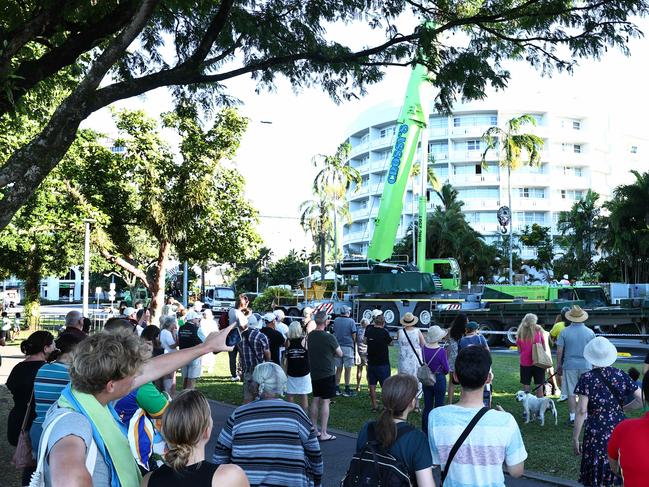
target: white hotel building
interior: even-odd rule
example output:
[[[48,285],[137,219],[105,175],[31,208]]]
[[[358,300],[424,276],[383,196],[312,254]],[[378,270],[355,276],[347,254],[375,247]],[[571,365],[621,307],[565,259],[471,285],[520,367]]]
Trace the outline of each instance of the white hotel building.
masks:
[[[505,91],[485,99],[456,105],[451,116],[441,115],[430,110],[427,134],[429,153],[434,159],[432,166],[440,182],[449,181],[458,191],[467,220],[489,243],[498,237],[498,226],[496,214],[499,207],[508,204],[507,189],[507,169],[498,167],[495,153],[488,155],[489,167],[486,171],[480,163],[485,144],[482,136],[489,127],[496,125],[503,127],[507,120],[522,114],[531,114],[537,121],[536,127],[529,125],[523,130],[540,136],[545,140],[539,167],[524,167],[512,173],[512,207],[514,232],[534,223],[551,228],[553,234],[557,234],[556,223],[560,212],[567,210],[591,188],[601,195],[601,201],[609,199],[615,185],[634,180],[628,170],[635,168],[642,170],[643,150],[648,147],[646,139],[622,135],[608,114],[595,114],[589,105],[582,104],[573,99],[560,101],[534,92],[518,98]],[[351,125],[345,135],[352,147],[348,163],[360,171],[363,181],[357,193],[350,189],[347,195],[352,222],[343,226],[343,248],[345,255],[365,255],[372,235],[393,140],[394,127],[401,107],[385,103],[362,113]],[[408,184],[397,240],[401,239],[416,216],[419,182],[417,177],[413,184]],[[522,258],[534,257],[533,250],[522,248]],[[431,211],[439,201],[435,195],[427,206]]]

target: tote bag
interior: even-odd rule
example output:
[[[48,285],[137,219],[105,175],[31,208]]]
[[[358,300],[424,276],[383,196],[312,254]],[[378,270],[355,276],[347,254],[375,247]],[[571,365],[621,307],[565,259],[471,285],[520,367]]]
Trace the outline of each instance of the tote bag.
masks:
[[[546,351],[543,343],[544,339],[541,333],[541,342],[532,344],[532,353],[533,365],[544,369],[548,369],[553,367],[553,362],[552,358]]]

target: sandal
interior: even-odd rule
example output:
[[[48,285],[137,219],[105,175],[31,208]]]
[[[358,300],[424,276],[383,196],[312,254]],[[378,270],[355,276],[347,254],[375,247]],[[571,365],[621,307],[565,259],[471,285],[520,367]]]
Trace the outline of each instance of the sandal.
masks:
[[[322,442],[326,442],[336,440],[336,436],[330,434],[328,438],[323,439],[320,437],[319,441]]]

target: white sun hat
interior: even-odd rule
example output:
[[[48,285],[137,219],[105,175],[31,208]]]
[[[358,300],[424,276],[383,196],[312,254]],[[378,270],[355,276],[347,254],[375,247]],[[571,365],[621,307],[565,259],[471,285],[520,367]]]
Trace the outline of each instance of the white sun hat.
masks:
[[[594,366],[599,367],[607,367],[613,364],[617,358],[617,349],[607,338],[599,336],[593,339],[585,346],[583,354],[585,359]]]

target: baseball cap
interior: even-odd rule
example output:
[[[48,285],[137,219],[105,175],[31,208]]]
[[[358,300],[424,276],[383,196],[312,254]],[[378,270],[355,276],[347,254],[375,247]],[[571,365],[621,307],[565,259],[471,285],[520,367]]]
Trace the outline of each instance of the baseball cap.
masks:
[[[274,313],[270,312],[264,314],[263,319],[265,322],[269,323],[276,320],[276,316]]]
[[[344,304],[341,308],[342,315],[343,314],[349,314],[351,312],[351,308],[349,306],[345,305]]]
[[[198,311],[202,311],[204,304],[200,301],[195,301],[193,305],[193,308]]]
[[[202,314],[200,312],[193,310],[192,310],[188,312],[185,318],[186,321],[190,321],[196,319],[200,319],[202,318]]]
[[[479,328],[479,324],[477,322],[473,321],[469,321],[466,326],[466,329],[472,330],[476,330]]]
[[[375,308],[372,312],[372,316],[375,317],[379,316],[383,314],[382,310],[376,309]]]
[[[280,309],[278,309],[273,312],[276,317],[278,321],[282,321],[285,317],[285,312]]]
[[[123,312],[123,316],[128,317],[133,314],[137,312],[137,311],[135,308],[131,307],[126,307]]]

